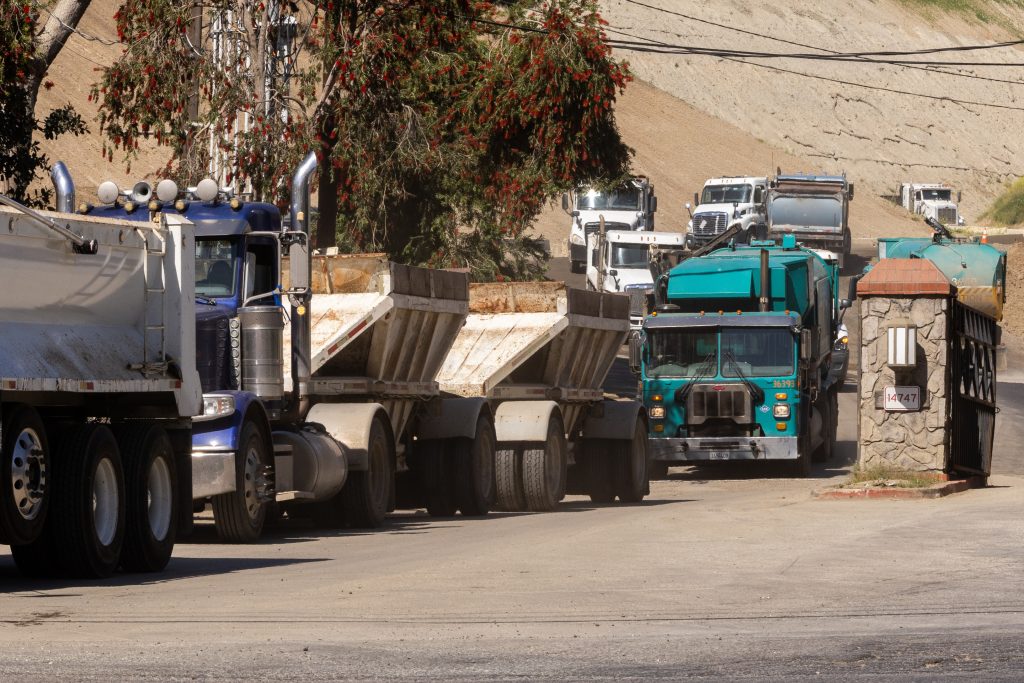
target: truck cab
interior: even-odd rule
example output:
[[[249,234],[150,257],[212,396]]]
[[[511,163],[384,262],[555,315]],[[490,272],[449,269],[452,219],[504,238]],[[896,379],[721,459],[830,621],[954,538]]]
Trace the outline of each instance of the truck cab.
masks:
[[[690,249],[697,249],[735,225],[739,225],[749,237],[757,237],[761,226],[765,225],[765,193],[767,185],[767,177],[721,177],[707,180],[700,194],[694,196],[695,207],[687,203],[686,208],[691,214],[686,237],[686,246]]]
[[[584,187],[562,196],[562,208],[572,219],[568,243],[571,269],[573,273],[583,273],[587,263],[587,241],[589,236],[597,232],[603,217],[606,230],[627,231],[653,231],[657,202],[653,186],[646,177],[636,176],[623,186],[610,190],[602,190],[592,187]]]
[[[902,206],[913,213],[935,220],[944,225],[961,225],[965,222],[958,212],[958,205],[962,198],[961,193],[957,193],[956,202],[953,201],[953,189],[945,184],[937,183],[904,183],[900,185],[899,194]]]

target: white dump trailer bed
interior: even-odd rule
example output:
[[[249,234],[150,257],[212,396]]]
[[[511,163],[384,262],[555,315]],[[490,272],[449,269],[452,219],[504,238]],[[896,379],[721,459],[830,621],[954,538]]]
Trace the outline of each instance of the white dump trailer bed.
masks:
[[[0,213],[0,411],[4,423],[0,465],[0,543],[10,544],[17,566],[28,575],[104,576],[117,569],[157,571],[168,562],[178,530],[191,526],[190,462],[191,418],[204,410],[195,355],[194,278],[194,234],[191,222],[166,214],[153,224],[30,210],[3,197]]]
[[[482,402],[494,417],[496,442],[495,476],[497,504],[504,509],[551,510],[567,492],[588,493],[595,501],[639,501],[647,491],[646,464],[646,430],[641,406],[635,401],[606,400],[601,386],[629,331],[629,300],[626,296],[572,289],[559,282],[471,284],[468,316],[437,377],[441,389],[449,398],[437,424],[473,424],[475,407]]]

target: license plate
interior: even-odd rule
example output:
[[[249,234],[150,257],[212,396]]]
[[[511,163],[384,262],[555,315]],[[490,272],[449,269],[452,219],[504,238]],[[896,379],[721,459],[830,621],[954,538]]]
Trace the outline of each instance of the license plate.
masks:
[[[730,460],[730,453],[727,451],[709,451],[706,457],[710,460]]]
[[[894,412],[898,412],[915,411],[920,410],[921,400],[921,388],[918,386],[888,386],[884,388],[884,410]]]

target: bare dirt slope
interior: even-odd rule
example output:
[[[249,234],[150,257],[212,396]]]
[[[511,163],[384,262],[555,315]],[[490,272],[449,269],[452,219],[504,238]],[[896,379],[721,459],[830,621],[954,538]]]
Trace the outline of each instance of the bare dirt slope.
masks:
[[[659,198],[659,211],[655,226],[662,231],[684,231],[688,217],[684,205],[700,189],[706,178],[719,175],[773,174],[776,167],[792,170],[816,171],[820,168],[813,160],[786,152],[755,137],[737,127],[699,110],[661,90],[641,81],[629,85],[625,93],[616,103],[616,115],[624,140],[636,150],[635,171],[650,176]],[[858,191],[851,206],[851,229],[855,237],[871,237],[930,233],[927,227],[890,202],[870,193]],[[538,219],[537,232],[550,241],[553,255],[565,255],[570,219],[554,204]]]
[[[1017,134],[1024,119],[1024,80],[1018,67],[941,67],[945,74],[919,67],[787,59],[759,60],[760,66],[713,57],[622,52],[638,77],[753,136],[805,160],[805,167],[835,172],[844,170],[859,183],[860,196],[893,194],[901,181],[946,182],[964,189],[963,210],[969,222],[974,221],[1007,184],[1024,173],[1024,136]],[[611,38],[763,52],[804,53],[903,50],[966,45],[1018,39],[1024,31],[1024,9],[1017,3],[976,0],[970,4],[983,9],[983,14],[920,12],[921,2],[881,0],[811,3],[788,0],[756,4],[743,0],[604,0],[601,4]],[[1020,47],[934,54],[932,60],[1024,62],[1024,50]],[[881,91],[877,87],[1002,106],[1007,109],[935,100]],[[782,73],[768,66],[872,87],[861,87]],[[741,29],[744,33],[703,22]]]

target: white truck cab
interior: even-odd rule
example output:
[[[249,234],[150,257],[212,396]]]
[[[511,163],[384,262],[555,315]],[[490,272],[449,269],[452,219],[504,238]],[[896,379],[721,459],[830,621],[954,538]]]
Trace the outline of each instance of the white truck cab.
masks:
[[[657,209],[657,199],[654,193],[654,187],[645,176],[636,176],[622,187],[614,190],[604,191],[588,187],[563,195],[561,208],[572,216],[568,245],[571,269],[575,273],[583,273],[587,262],[587,237],[598,231],[601,218],[603,217],[606,231],[617,230],[654,231],[654,215]]]
[[[902,206],[909,211],[936,220],[944,225],[961,225],[965,222],[958,212],[958,204],[962,198],[961,192],[957,192],[956,202],[952,200],[953,189],[947,185],[940,183],[904,183],[900,185],[899,194]]]
[[[744,231],[752,236],[764,236],[755,231],[766,223],[765,199],[767,177],[718,177],[707,180],[699,196],[695,193],[694,197],[695,209],[689,202],[685,205],[692,218],[687,225],[686,246],[691,249],[700,247],[735,225],[740,225]]]

